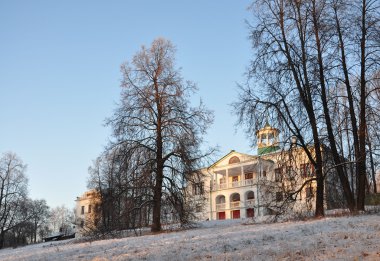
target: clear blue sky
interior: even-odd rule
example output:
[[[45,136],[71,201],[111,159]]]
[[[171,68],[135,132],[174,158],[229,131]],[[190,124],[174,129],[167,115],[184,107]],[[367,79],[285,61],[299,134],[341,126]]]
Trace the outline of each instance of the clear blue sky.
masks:
[[[245,81],[243,74],[248,65],[251,53],[247,27],[244,20],[252,17],[247,10],[249,0],[192,0],[182,1],[174,0],[96,1],[92,0],[38,1],[0,0],[0,153],[11,151],[19,155],[28,166],[30,196],[35,199],[44,198],[53,207],[64,204],[70,208],[74,206],[74,199],[86,190],[88,174],[87,170],[91,163],[102,151],[111,131],[102,125],[105,118],[111,115],[120,94],[120,65],[140,49],[141,45],[149,45],[157,37],[167,38],[177,46],[177,65],[181,67],[184,78],[196,82],[199,89],[196,99],[200,96],[215,115],[215,121],[206,138],[209,145],[220,145],[220,156],[233,149],[248,153],[254,153],[249,141],[241,130],[235,128],[236,119],[229,104],[237,98],[236,83]]]

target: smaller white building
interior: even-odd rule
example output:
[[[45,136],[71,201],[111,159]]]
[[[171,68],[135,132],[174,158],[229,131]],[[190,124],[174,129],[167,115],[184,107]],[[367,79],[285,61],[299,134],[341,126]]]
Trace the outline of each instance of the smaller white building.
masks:
[[[100,197],[98,192],[95,190],[89,190],[75,200],[76,204],[75,213],[75,221],[77,228],[77,232],[80,233],[87,227],[87,228],[93,226],[94,224],[95,218],[94,220],[95,211],[100,201]]]

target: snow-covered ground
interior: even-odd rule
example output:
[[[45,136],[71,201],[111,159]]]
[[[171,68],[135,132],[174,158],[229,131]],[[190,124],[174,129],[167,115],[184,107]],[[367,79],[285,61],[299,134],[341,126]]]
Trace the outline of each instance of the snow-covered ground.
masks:
[[[380,214],[374,214],[350,217],[328,218],[316,220],[270,224],[247,224],[247,220],[215,221],[203,222],[199,228],[184,231],[118,239],[113,239],[82,243],[77,243],[75,239],[61,242],[50,242],[13,249],[6,249],[0,250],[0,260],[91,260],[95,261],[114,260],[380,260]]]

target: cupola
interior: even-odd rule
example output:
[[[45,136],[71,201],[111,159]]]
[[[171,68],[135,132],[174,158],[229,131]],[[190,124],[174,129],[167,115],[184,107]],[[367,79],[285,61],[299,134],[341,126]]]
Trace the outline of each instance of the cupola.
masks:
[[[272,127],[267,121],[263,129],[256,131],[257,140],[258,152],[257,150],[258,155],[261,155],[276,151],[281,148],[279,146],[279,141],[278,139],[280,131],[276,128]]]

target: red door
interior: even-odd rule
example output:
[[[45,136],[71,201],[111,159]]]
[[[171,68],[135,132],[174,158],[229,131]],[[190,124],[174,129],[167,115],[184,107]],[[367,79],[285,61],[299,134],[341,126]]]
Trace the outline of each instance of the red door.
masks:
[[[218,212],[218,220],[225,220],[225,212]]]
[[[248,210],[247,208],[247,218],[253,218],[254,216],[254,209],[253,208],[249,208]]]
[[[233,210],[232,213],[232,218],[235,219],[239,219],[240,217],[240,210]]]

